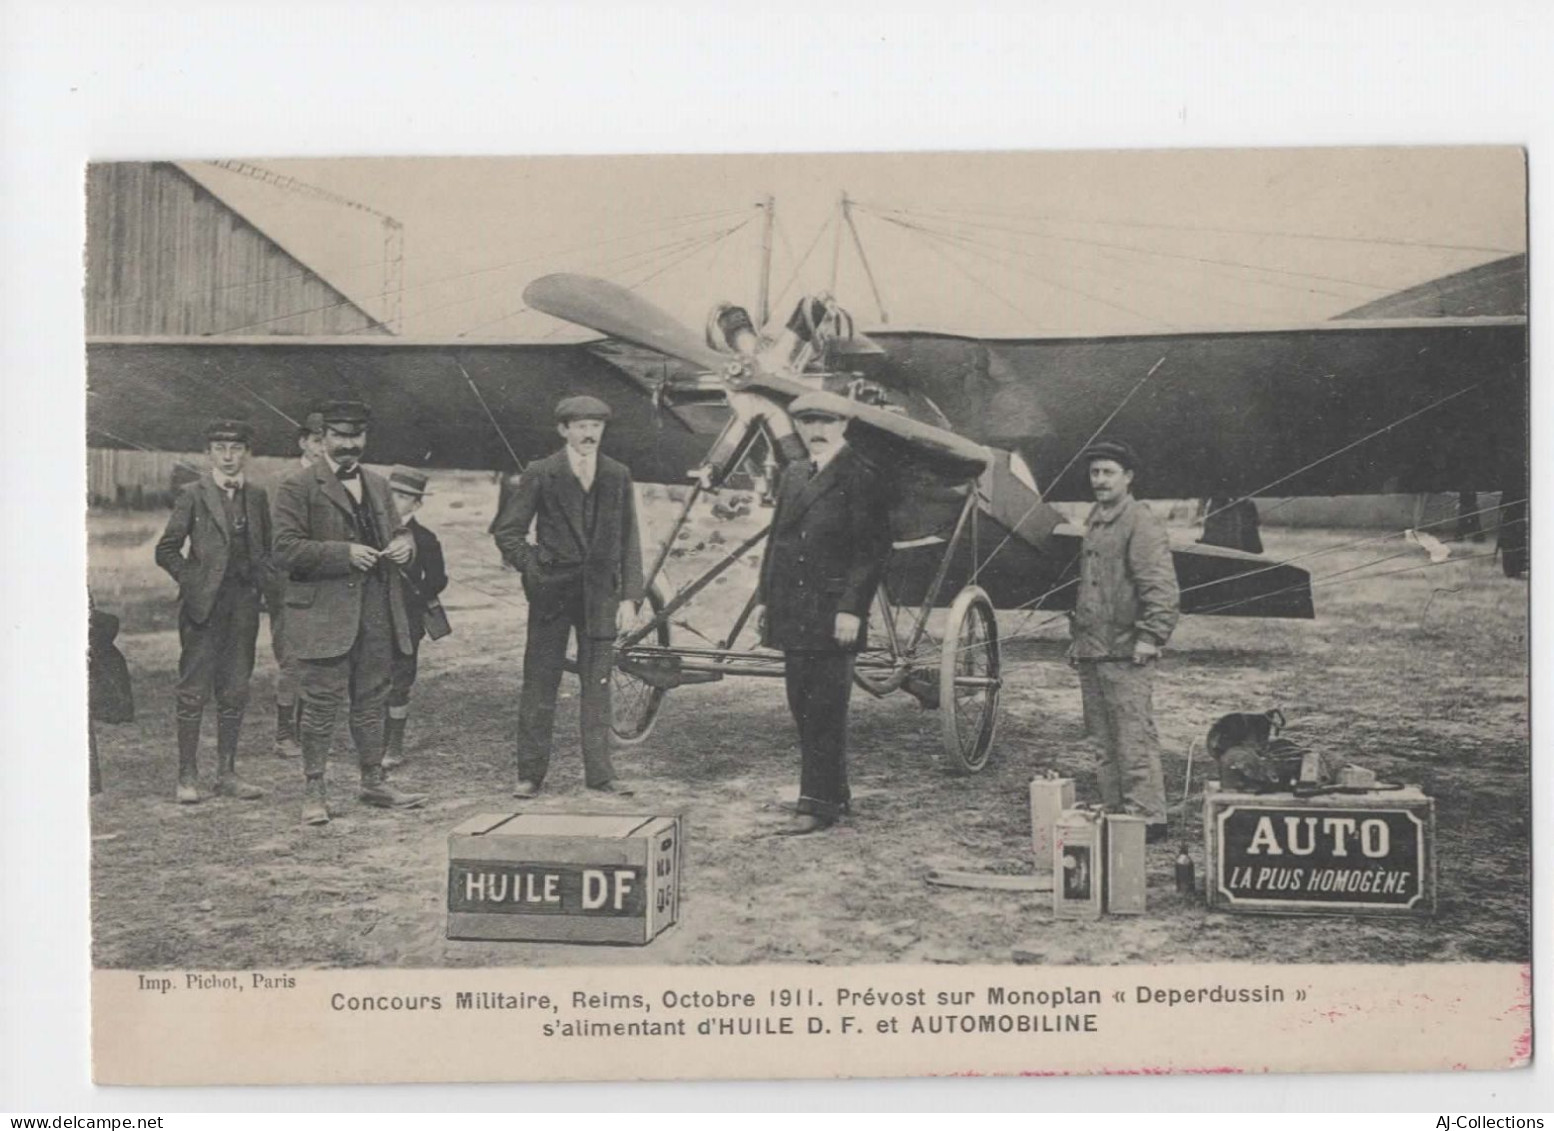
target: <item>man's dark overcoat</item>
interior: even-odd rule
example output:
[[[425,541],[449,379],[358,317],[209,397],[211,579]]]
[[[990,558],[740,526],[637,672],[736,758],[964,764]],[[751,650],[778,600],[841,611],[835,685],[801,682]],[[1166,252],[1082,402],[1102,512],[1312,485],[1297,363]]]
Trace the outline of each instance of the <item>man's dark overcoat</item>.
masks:
[[[786,651],[840,651],[834,637],[836,614],[849,612],[865,623],[853,652],[864,646],[869,609],[885,567],[890,545],[887,504],[878,475],[847,445],[816,475],[811,477],[809,461],[800,459],[785,466],[779,481],[773,527],[761,571],[761,603],[766,607],[767,645]]]

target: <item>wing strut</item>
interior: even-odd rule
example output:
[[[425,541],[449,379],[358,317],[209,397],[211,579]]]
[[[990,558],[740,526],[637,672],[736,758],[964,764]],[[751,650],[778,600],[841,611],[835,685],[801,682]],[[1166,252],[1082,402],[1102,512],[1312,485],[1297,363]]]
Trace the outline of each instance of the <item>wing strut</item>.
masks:
[[[519,457],[504,431],[492,412],[488,404],[468,372],[459,360],[454,357],[455,364],[459,369],[513,461],[518,471],[522,472],[526,466],[523,460]]]

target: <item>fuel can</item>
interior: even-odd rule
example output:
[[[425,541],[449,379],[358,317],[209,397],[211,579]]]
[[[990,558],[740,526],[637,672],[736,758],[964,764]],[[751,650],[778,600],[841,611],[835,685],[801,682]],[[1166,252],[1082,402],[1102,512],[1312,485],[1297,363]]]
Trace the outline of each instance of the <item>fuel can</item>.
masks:
[[[1076,798],[1073,779],[1052,777],[1032,779],[1029,787],[1034,871],[1039,874],[1050,874],[1053,867],[1055,828],[1064,811],[1073,807]]]
[[[1105,859],[1103,849],[1104,818],[1097,810],[1069,809],[1062,813],[1055,827],[1053,843],[1053,899],[1054,917],[1061,919],[1096,919],[1102,914]]]
[[[1108,814],[1105,819],[1105,864],[1104,871],[1105,909],[1109,914],[1130,915],[1143,914],[1146,908],[1145,854],[1146,836],[1146,821],[1142,817],[1119,814]]]

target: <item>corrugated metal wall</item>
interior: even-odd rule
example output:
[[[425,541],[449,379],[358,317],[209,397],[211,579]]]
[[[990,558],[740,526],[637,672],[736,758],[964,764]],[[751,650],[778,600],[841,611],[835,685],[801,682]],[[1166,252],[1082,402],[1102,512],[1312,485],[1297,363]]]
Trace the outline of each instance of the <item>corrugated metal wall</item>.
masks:
[[[171,507],[178,486],[197,477],[208,465],[208,457],[202,452],[181,453],[157,451],[99,449],[87,449],[89,505],[96,507],[107,506],[134,509],[153,509]],[[270,487],[299,465],[291,458],[255,456],[251,458],[246,472],[252,481]]]
[[[172,164],[126,162],[89,165],[87,176],[87,263],[86,319],[88,335],[317,334],[388,333],[382,325]]]

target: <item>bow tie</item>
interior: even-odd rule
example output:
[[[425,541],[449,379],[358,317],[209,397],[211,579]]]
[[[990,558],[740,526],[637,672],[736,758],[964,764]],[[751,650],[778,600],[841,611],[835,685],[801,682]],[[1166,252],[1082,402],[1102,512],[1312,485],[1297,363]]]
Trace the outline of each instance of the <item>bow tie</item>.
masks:
[[[241,479],[233,478],[218,478],[217,482],[219,487],[225,491],[230,492],[234,492],[240,489],[243,484]]]
[[[337,468],[335,473],[337,478],[342,481],[349,481],[359,479],[360,471],[360,467],[354,465],[350,468],[342,467]]]

